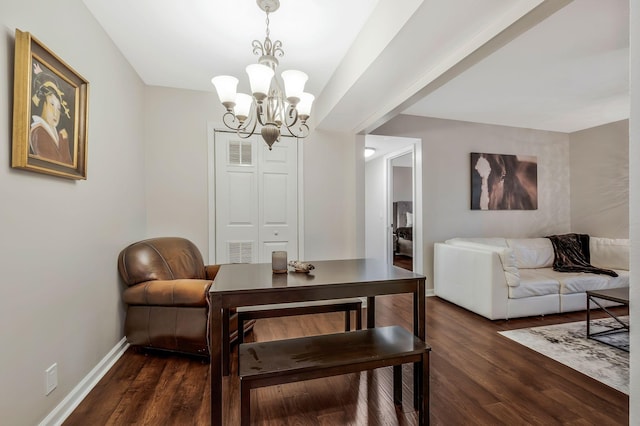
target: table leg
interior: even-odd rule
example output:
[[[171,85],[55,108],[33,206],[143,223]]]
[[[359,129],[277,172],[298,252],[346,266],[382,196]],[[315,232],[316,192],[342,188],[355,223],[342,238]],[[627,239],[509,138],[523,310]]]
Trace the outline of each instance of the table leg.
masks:
[[[229,320],[230,314],[229,309],[223,309],[222,314],[222,357],[223,375],[227,377],[230,373],[230,318]]]
[[[430,419],[430,407],[429,400],[430,402],[429,387],[429,372],[430,368],[429,363],[429,352],[425,352],[422,357],[423,361],[422,361],[420,374],[422,378],[422,388],[420,389],[421,397],[421,401],[420,410],[421,418],[418,422],[422,425],[429,425]]]
[[[369,296],[371,297],[367,297],[367,328],[375,328],[375,296]]]
[[[586,296],[587,314],[587,338],[591,337],[590,336],[590,296],[588,295]]]
[[[423,279],[418,281],[416,292],[414,292],[414,334],[422,340],[425,341],[426,337],[426,312],[425,289],[425,280]]]
[[[414,316],[413,320],[414,326],[414,334],[423,341],[426,341],[426,328],[425,324],[426,318],[425,281],[425,279],[417,280],[413,303],[414,309]],[[423,385],[422,371],[418,363],[414,363],[414,408],[419,410],[421,402],[419,392]]]
[[[215,295],[210,293],[210,311],[209,315],[210,329],[209,343],[210,361],[210,379],[211,393],[210,397],[211,417],[211,425],[216,426],[222,426],[222,386],[223,379],[222,374],[222,347],[223,313],[221,299]]]
[[[393,390],[394,404],[401,406],[402,404],[402,364],[398,365],[393,365]]]

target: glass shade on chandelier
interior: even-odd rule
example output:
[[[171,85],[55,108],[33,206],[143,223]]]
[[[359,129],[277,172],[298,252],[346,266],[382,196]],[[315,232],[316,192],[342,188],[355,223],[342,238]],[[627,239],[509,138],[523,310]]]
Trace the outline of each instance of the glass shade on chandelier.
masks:
[[[236,131],[239,136],[247,138],[254,134],[259,123],[261,135],[271,150],[273,144],[280,139],[282,127],[291,135],[298,138],[305,138],[310,132],[306,123],[310,116],[314,96],[303,91],[308,77],[303,71],[288,70],[281,73],[284,90],[275,74],[278,63],[276,56],[283,56],[282,44],[279,40],[272,42],[269,37],[269,13],[279,8],[279,2],[275,0],[257,0],[258,5],[267,13],[267,34],[263,44],[254,39],[253,44],[254,54],[261,55],[257,64],[248,65],[246,69],[252,94],[238,93],[237,88],[239,80],[233,76],[221,75],[212,79],[220,100],[226,111],[223,117],[223,123],[229,128]]]

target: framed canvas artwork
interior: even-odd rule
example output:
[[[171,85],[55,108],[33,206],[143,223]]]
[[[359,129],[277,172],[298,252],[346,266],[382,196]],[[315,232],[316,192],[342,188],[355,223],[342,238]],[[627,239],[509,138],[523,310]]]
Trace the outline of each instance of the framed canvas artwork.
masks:
[[[12,157],[12,167],[72,179],[86,179],[88,99],[89,83],[81,76],[29,33],[16,30],[15,45],[13,130]]]
[[[536,210],[538,205],[537,186],[537,157],[505,154],[471,153],[470,171],[471,179],[471,210]]]

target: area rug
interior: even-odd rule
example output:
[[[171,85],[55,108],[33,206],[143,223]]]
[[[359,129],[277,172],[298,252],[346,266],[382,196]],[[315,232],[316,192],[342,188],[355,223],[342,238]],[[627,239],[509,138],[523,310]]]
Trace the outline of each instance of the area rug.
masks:
[[[629,394],[629,353],[598,341],[586,338],[586,321],[498,332],[502,335],[572,368],[624,393]],[[612,318],[591,320],[591,333],[619,327]],[[629,332],[607,336],[618,344],[629,345]],[[629,317],[620,317],[628,325]]]

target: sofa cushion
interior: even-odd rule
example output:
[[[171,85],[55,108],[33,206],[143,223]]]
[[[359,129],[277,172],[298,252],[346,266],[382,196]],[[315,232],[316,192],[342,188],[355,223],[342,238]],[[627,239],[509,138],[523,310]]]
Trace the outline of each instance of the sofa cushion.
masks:
[[[583,293],[590,290],[596,290],[625,287],[629,287],[629,271],[617,270],[618,277],[611,277],[607,275],[596,274],[580,272],[559,272],[549,268],[540,268],[539,273],[549,278],[557,280],[560,284],[560,293],[564,294]]]
[[[611,269],[629,270],[629,239],[615,239],[596,237],[590,237],[589,241],[590,259],[591,264],[596,267]]]
[[[516,258],[517,266],[522,269],[545,268],[553,266],[554,252],[551,242],[548,238],[525,238],[521,239],[506,239],[508,245],[514,252]]]
[[[509,287],[509,298],[513,299],[530,297],[533,296],[541,296],[551,294],[559,294],[560,288],[560,283],[554,279],[538,273],[538,270],[534,269],[522,269],[520,272],[520,285],[516,287]]]

